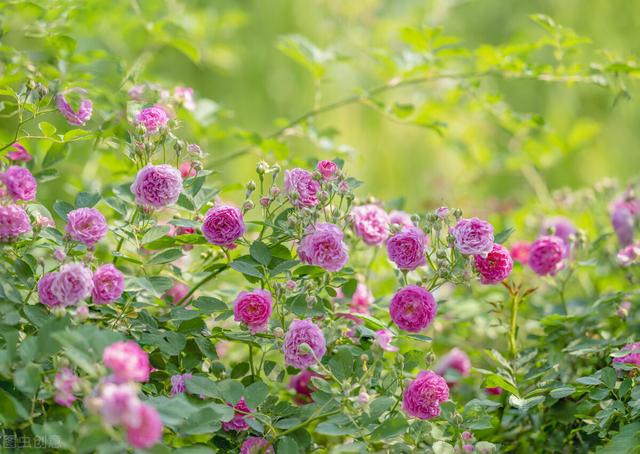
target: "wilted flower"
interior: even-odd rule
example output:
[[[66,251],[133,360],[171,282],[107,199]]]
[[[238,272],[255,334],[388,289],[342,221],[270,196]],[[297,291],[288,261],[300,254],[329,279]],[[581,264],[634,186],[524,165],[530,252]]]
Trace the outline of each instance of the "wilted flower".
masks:
[[[6,154],[8,158],[13,161],[20,161],[27,162],[32,160],[32,157],[25,147],[20,144],[16,142],[11,147],[16,151],[11,151]]]
[[[273,447],[269,441],[263,438],[257,437],[250,437],[245,440],[240,449],[240,454],[274,454],[275,452]]]
[[[66,119],[69,124],[76,126],[84,126],[87,121],[89,121],[92,115],[92,101],[85,97],[87,91],[82,89],[74,88],[75,89],[68,90],[59,94],[56,99],[56,104],[59,111]],[[78,110],[74,110],[67,100],[66,96],[77,92],[80,96],[80,101]]]
[[[234,417],[230,421],[221,423],[225,431],[244,431],[249,429],[249,425],[245,419],[247,414],[253,411],[248,407],[244,398],[241,398],[239,402],[235,406],[228,403],[226,404],[234,408],[235,412]]]
[[[391,331],[387,329],[382,329],[377,331],[376,332],[376,342],[382,349],[387,351],[394,352],[398,351],[399,348],[390,344],[393,338],[393,335]]]

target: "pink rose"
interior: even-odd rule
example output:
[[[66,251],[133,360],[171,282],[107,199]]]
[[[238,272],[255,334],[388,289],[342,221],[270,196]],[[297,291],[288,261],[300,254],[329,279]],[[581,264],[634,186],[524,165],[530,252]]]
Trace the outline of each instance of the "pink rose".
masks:
[[[256,289],[250,292],[240,292],[234,302],[234,320],[240,322],[245,323],[249,328],[252,334],[259,332],[265,331],[272,311],[272,302],[271,293],[264,290]]]
[[[92,115],[92,101],[85,97],[87,91],[79,88],[75,88],[61,93],[56,98],[56,104],[59,111],[65,118],[69,124],[76,126],[84,126],[90,119]],[[74,110],[67,100],[67,94],[79,93],[80,99],[78,110]]]
[[[530,248],[530,244],[524,241],[518,241],[513,244],[510,250],[510,254],[513,260],[519,262],[523,265],[526,265],[528,261],[529,250]]]
[[[72,263],[62,266],[50,284],[50,291],[63,306],[67,306],[75,304],[87,298],[91,295],[93,288],[92,272],[80,263]]]
[[[152,134],[160,131],[165,128],[169,120],[169,116],[166,110],[160,105],[142,109],[136,116],[136,122],[144,127],[147,134]]]
[[[221,423],[225,431],[235,431],[239,432],[248,430],[250,426],[245,419],[247,414],[253,411],[248,407],[244,398],[241,398],[239,402],[234,406],[229,403],[226,404],[230,406],[235,410],[234,417],[230,421]]]
[[[401,227],[405,227],[410,228],[415,227],[409,214],[403,211],[395,210],[390,212],[389,217],[390,224],[394,224]]]
[[[320,190],[320,184],[315,180],[310,172],[299,168],[285,171],[284,186],[285,192],[288,196],[291,204],[299,208],[310,207],[317,205],[318,201],[317,194]]]
[[[150,365],[148,355],[135,341],[118,341],[105,348],[103,352],[103,362],[113,373],[116,380],[120,382],[134,381],[145,382],[149,379],[150,371]]]
[[[447,379],[447,385],[450,387],[457,383],[459,377],[465,377],[469,375],[471,368],[471,363],[467,354],[463,351],[456,347],[449,351],[439,362],[435,370],[437,374]],[[448,372],[453,370],[455,374],[453,378],[450,378]]]
[[[392,352],[396,352],[399,350],[398,347],[391,345],[391,342],[393,338],[393,335],[391,331],[387,329],[383,329],[376,331],[376,343],[384,350]]]
[[[301,260],[306,263],[322,267],[328,271],[336,272],[343,268],[348,261],[349,257],[347,247],[343,240],[344,234],[336,225],[327,223],[319,223],[314,226],[309,226],[298,248],[298,254]]]
[[[454,244],[455,248],[463,255],[478,255],[484,257],[493,249],[494,239],[494,230],[492,225],[486,221],[476,218],[464,219],[459,220],[451,232],[455,239]]]
[[[68,222],[65,229],[68,235],[74,240],[85,244],[90,247],[102,239],[108,231],[108,227],[105,217],[96,208],[79,208],[68,212]]]
[[[25,147],[18,143],[14,143],[11,147],[15,150],[7,153],[8,158],[13,161],[20,161],[27,162],[32,160],[32,157]]]
[[[147,449],[152,447],[162,439],[163,424],[159,415],[156,409],[148,404],[142,403],[138,411],[138,419],[137,424],[126,424],[127,442],[133,447],[139,449]]]
[[[339,170],[337,164],[331,161],[327,160],[323,160],[318,162],[316,169],[322,176],[326,180],[332,180],[336,178]]]
[[[390,220],[388,214],[381,208],[376,205],[371,204],[354,207],[351,212],[355,233],[364,240],[367,245],[378,245],[384,242],[387,238],[389,234],[389,228]]]
[[[137,204],[158,209],[174,204],[178,199],[183,188],[181,175],[178,170],[168,165],[164,164],[156,166],[149,164],[137,173],[135,181],[131,186],[131,191],[135,196]]]
[[[23,207],[19,205],[0,205],[0,243],[7,243],[15,241],[22,235],[32,232],[32,226],[28,215]]]
[[[351,313],[369,314],[369,306],[374,300],[372,293],[368,287],[363,283],[361,282],[357,284],[356,289],[353,294],[349,305]]]
[[[427,238],[423,231],[416,227],[404,227],[401,231],[390,237],[387,242],[387,250],[389,259],[396,264],[399,269],[411,271],[426,264],[425,252],[427,244]]]
[[[0,174],[0,181],[5,185],[8,195],[15,201],[21,200],[26,201],[34,200],[36,196],[37,186],[37,182],[29,170],[23,167],[17,166],[9,166],[4,174]]]
[[[113,264],[105,264],[98,268],[93,275],[93,302],[96,304],[105,304],[114,302],[121,296],[124,290],[124,276]]]

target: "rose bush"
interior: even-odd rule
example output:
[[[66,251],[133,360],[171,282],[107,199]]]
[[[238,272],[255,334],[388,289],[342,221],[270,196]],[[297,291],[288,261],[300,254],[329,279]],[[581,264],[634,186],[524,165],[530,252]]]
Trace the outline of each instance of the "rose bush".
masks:
[[[109,78],[89,84],[16,48],[14,61],[3,61],[16,75],[0,91],[11,125],[0,146],[0,241],[3,254],[0,291],[0,422],[5,436],[48,440],[46,448],[76,452],[124,452],[128,450],[264,453],[333,452],[568,452],[632,452],[640,439],[640,403],[637,301],[639,201],[634,184],[622,188],[608,182],[525,207],[535,211],[536,221],[516,230],[514,218],[491,212],[486,220],[476,217],[481,208],[432,207],[410,214],[383,200],[365,199],[344,158],[299,160],[272,150],[287,139],[279,133],[252,145],[265,151],[252,180],[241,185],[243,198],[221,187],[197,140],[210,120],[200,115],[198,94],[182,85],[169,89],[128,76],[116,87]],[[54,170],[64,159],[59,147],[93,138],[97,153],[114,153],[130,162],[106,186],[78,191],[72,199],[42,205],[41,184],[54,177],[63,183],[74,178]],[[541,67],[540,81],[590,76],[594,74],[565,74],[560,64]],[[57,56],[63,67],[83,64],[70,49]],[[529,76],[497,63],[490,71],[505,77]],[[401,75],[383,91],[412,80]],[[301,125],[296,119],[282,131]]]

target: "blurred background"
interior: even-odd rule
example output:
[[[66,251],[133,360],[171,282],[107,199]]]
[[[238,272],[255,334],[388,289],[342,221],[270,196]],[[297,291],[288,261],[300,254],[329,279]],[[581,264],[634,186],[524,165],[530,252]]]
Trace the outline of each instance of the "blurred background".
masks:
[[[455,73],[465,55],[495,54],[508,61],[508,45],[518,49],[545,36],[545,30],[530,19],[531,14],[546,14],[581,37],[579,46],[568,46],[566,63],[555,55],[557,67],[568,69],[581,65],[587,72],[594,62],[632,59],[640,44],[640,3],[620,0],[533,0],[525,2],[494,0],[361,0],[353,3],[341,0],[205,0],[177,1],[116,0],[108,2],[88,1],[6,2],[2,9],[2,49],[15,48],[28,52],[32,64],[50,64],[49,77],[61,79],[61,88],[80,85],[88,89],[96,104],[91,127],[109,128],[111,105],[126,102],[126,91],[135,83],[157,83],[169,89],[177,85],[193,87],[199,109],[185,117],[179,134],[208,152],[207,167],[216,171],[226,198],[242,198],[238,183],[254,178],[258,159],[279,160],[285,165],[309,165],[308,158],[344,158],[347,171],[365,183],[359,193],[397,202],[410,211],[421,211],[442,205],[459,206],[476,215],[513,210],[532,199],[547,199],[555,189],[591,185],[608,176],[627,182],[640,170],[640,111],[633,96],[634,85],[613,75],[611,85],[552,83],[535,80],[478,79],[470,83],[442,80],[391,91],[379,95],[383,108],[355,103],[321,114],[310,123],[314,131],[293,132],[279,143],[263,143],[231,160],[226,158],[250,144],[256,133],[265,138],[290,120],[315,108],[383,84],[399,74],[408,75],[420,65]],[[80,142],[70,145],[70,156],[61,166],[67,178],[46,182],[40,198],[46,206],[56,199],[72,198],[80,187],[103,190],[112,180],[132,178],[128,162],[117,143]],[[441,47],[451,53],[432,55],[411,37],[421,26],[442,37]],[[543,62],[554,60],[549,51],[532,47],[523,58]],[[15,125],[3,118],[0,133],[3,143],[11,137]],[[1,81],[18,85],[6,63]],[[65,122],[53,113],[46,120],[65,130]],[[310,55],[311,66],[295,60],[300,50]],[[38,154],[39,141],[29,140],[29,148]],[[389,105],[399,107],[389,114]]]

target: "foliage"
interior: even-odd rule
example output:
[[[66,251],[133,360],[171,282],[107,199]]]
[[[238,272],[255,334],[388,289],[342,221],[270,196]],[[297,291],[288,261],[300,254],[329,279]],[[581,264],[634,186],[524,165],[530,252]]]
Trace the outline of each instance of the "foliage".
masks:
[[[162,440],[150,452],[237,452],[249,434],[266,438],[278,452],[460,452],[471,444],[479,452],[637,452],[640,405],[637,365],[613,361],[637,331],[638,267],[618,261],[619,244],[610,225],[610,205],[623,190],[612,180],[578,191],[549,193],[541,173],[588,143],[601,127],[593,121],[580,121],[565,135],[539,115],[518,112],[505,97],[502,83],[560,84],[565,91],[581,84],[605,89],[616,103],[628,95],[629,85],[639,75],[637,61],[597,49],[589,39],[541,14],[530,16],[537,37],[527,41],[472,47],[436,26],[399,26],[398,40],[369,49],[366,62],[342,50],[339,42],[324,46],[298,33],[283,34],[272,46],[299,65],[314,87],[313,107],[302,115],[275,120],[275,131],[264,134],[242,126],[229,108],[211,98],[180,95],[175,80],[161,77],[155,55],[164,54],[165,64],[222,66],[242,44],[232,39],[244,16],[237,8],[215,9],[205,2],[49,2],[8,1],[2,9],[0,98],[2,171],[6,170],[14,142],[24,145],[34,158],[21,165],[29,169],[39,183],[38,199],[24,203],[34,231],[3,244],[0,272],[0,421],[4,439],[45,441],[48,448],[74,452],[123,452],[129,448],[123,431],[106,423],[92,403],[109,373],[102,356],[106,346],[131,338],[150,355],[151,378],[140,386],[140,397],[160,414],[164,428]],[[396,126],[411,125],[444,139],[462,158],[466,184],[471,186],[492,175],[520,173],[537,195],[517,212],[487,205],[463,210],[465,219],[485,211],[497,227],[495,242],[509,247],[544,232],[540,218],[564,214],[579,228],[566,239],[571,251],[556,276],[539,277],[519,262],[503,285],[480,285],[474,261],[454,247],[451,229],[463,215],[462,210],[437,211],[434,203],[410,217],[429,238],[425,266],[402,271],[389,262],[384,245],[368,246],[354,228],[353,207],[372,202],[389,212],[403,208],[403,200],[368,200],[350,168],[354,151],[344,140],[340,121],[326,125],[319,118],[352,105],[364,105]],[[110,262],[125,274],[125,292],[113,303],[50,308],[40,303],[37,284],[45,274],[59,270],[62,263],[80,262],[93,269]],[[437,369],[452,346],[466,351],[474,367],[469,371],[446,367],[440,372],[452,386],[438,418],[421,421],[402,410],[403,392],[422,370]],[[283,337],[294,319],[308,319],[321,326],[328,352],[312,367],[311,396],[301,396],[286,384],[300,371],[283,361]],[[177,202],[160,211],[138,205],[130,188],[137,172],[149,163],[179,167],[185,180]],[[419,334],[401,330],[391,320],[388,305],[395,292],[409,284],[421,285],[435,295],[439,307],[435,321]],[[319,222],[338,225],[349,251],[349,263],[333,273],[299,256],[300,243]],[[201,231],[207,211],[234,198],[248,229],[231,247],[212,245]],[[268,329],[254,332],[234,317],[234,302],[240,291],[267,289],[274,301]],[[319,187],[317,204],[299,207],[300,194],[283,185],[285,171],[299,166],[310,171],[327,155],[338,168],[334,180],[312,173]],[[65,230],[71,210],[95,207],[106,216],[110,233],[93,248],[71,238]],[[93,101],[93,114],[85,126],[68,125],[55,103],[64,94],[77,110],[78,87]],[[81,378],[70,408],[56,404],[55,375],[67,366]],[[323,94],[346,64],[357,85],[335,101],[324,101]],[[172,118],[156,134],[141,125],[140,110],[162,104]],[[226,179],[245,154],[258,163],[252,181],[244,184]],[[246,433],[224,430],[241,398],[251,410]],[[353,301],[362,297],[363,286],[374,293],[366,311],[353,311]],[[172,376],[185,374],[185,392],[172,392]],[[378,330],[387,329],[399,351],[385,348]],[[485,388],[501,388],[499,396],[486,393]],[[211,39],[208,28],[216,29],[219,42]],[[97,36],[108,29],[109,39]]]

